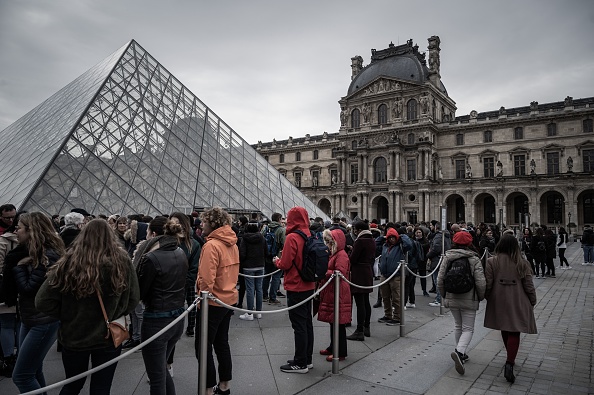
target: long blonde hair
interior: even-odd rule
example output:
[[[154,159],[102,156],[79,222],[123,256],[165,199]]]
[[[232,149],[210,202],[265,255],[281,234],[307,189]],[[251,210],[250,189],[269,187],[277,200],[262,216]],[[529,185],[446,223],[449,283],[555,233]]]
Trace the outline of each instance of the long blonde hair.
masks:
[[[28,233],[29,238],[26,243],[33,266],[36,267],[40,264],[47,265],[47,261],[46,250],[51,249],[55,251],[58,256],[63,255],[65,247],[63,242],[56,232],[49,217],[41,212],[22,213],[19,218],[19,222],[23,225]]]
[[[78,299],[90,296],[100,289],[100,284],[102,268],[107,265],[112,265],[110,278],[112,289],[116,295],[120,295],[128,286],[127,280],[129,273],[132,268],[129,256],[120,246],[116,239],[115,234],[106,221],[101,219],[96,219],[89,222],[82,230],[64,256],[58,262],[52,270],[54,276],[50,277],[49,284],[58,289],[62,293],[71,293]]]

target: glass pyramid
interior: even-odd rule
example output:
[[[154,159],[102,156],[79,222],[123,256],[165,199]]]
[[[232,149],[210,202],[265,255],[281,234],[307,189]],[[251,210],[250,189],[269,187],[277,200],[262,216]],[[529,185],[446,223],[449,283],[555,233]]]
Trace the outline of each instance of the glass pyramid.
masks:
[[[234,210],[259,211],[269,216],[274,212],[285,213],[296,205],[305,207],[311,216],[327,217],[293,185],[136,42],[132,40],[1,132],[2,140],[11,142],[0,149],[0,202],[13,204],[20,209],[45,212],[49,214],[64,214],[77,206],[95,214],[123,214],[142,213],[152,215],[176,211],[189,212],[196,208],[218,206]]]

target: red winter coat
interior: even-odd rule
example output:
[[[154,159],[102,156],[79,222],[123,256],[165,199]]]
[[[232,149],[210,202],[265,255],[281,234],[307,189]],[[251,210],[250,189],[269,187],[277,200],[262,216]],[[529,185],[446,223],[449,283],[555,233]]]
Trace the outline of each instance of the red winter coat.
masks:
[[[336,243],[336,250],[330,258],[325,280],[320,281],[320,286],[324,284],[336,270],[340,271],[345,277],[349,278],[349,269],[350,263],[348,255],[344,250],[346,243],[346,239],[344,233],[340,229],[329,231]],[[331,283],[320,293],[320,304],[318,314],[318,320],[323,322],[334,323],[334,278]],[[345,324],[351,322],[351,298],[350,285],[345,281],[340,279],[340,289],[339,324]]]

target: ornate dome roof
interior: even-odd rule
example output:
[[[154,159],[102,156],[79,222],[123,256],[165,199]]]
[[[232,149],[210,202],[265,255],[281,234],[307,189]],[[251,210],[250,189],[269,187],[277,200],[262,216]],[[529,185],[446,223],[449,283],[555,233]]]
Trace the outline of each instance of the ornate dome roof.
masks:
[[[391,43],[389,48],[379,51],[372,49],[371,63],[362,69],[355,77],[350,84],[347,95],[351,94],[366,86],[380,76],[402,80],[421,84],[429,80],[430,71],[426,65],[425,57],[425,53],[419,53],[417,45],[413,46],[410,39],[406,44],[395,46]],[[447,92],[444,85],[440,82],[439,89],[447,95]]]

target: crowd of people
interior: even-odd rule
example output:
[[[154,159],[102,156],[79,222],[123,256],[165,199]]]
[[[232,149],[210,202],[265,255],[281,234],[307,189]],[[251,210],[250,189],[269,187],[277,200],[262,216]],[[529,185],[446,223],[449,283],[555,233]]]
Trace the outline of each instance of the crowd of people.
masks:
[[[118,356],[125,349],[136,348],[181,316],[199,292],[206,291],[218,300],[209,299],[205,382],[208,394],[230,394],[232,363],[228,332],[233,311],[224,305],[242,308],[245,298],[248,310],[237,318],[250,321],[262,318],[263,302],[276,307],[285,295],[294,336],[294,356],[279,368],[285,373],[307,373],[313,366],[313,318],[330,324],[329,346],[319,351],[329,361],[348,358],[348,341],[362,341],[371,336],[371,300],[374,284],[380,283],[375,307],[383,307],[385,313],[377,322],[388,325],[400,325],[402,309],[416,308],[416,280],[419,275],[422,295],[436,294],[429,306],[449,308],[454,320],[456,347],[451,354],[456,370],[462,375],[480,301],[487,299],[484,326],[500,331],[507,353],[504,376],[512,383],[515,379],[513,369],[521,333],[537,333],[533,310],[536,300],[533,277],[555,277],[554,259],[558,256],[561,268],[571,269],[564,255],[569,239],[563,227],[556,233],[545,227],[524,230],[520,236],[492,225],[457,223],[442,229],[438,221],[416,224],[359,220],[310,218],[304,207],[293,207],[287,214],[273,213],[270,220],[257,214],[235,220],[224,210],[216,207],[190,215],[177,212],[152,218],[140,215],[93,217],[83,209],[74,209],[63,217],[50,217],[40,212],[18,213],[13,205],[0,206],[0,285],[0,345],[2,349],[0,374],[10,377],[21,393],[44,387],[43,361],[56,339],[67,379],[85,371],[90,361],[93,368]],[[173,365],[176,344],[183,334],[192,338],[201,328],[195,317],[203,300],[188,315],[141,349],[151,394],[174,394]],[[301,274],[307,259],[303,252],[312,237],[325,245],[328,256],[326,272],[319,281],[311,281]],[[110,321],[129,315],[131,338],[118,346],[106,333],[102,304]],[[91,375],[91,394],[109,394],[117,363]],[[582,239],[585,264],[591,264],[594,246],[594,232],[586,225]],[[341,281],[339,306],[334,305],[334,283],[326,284],[337,270],[352,283]],[[85,382],[85,378],[63,386],[60,394],[79,394]],[[334,314],[338,314],[338,357],[334,354]],[[398,264],[406,259],[409,271],[403,279]],[[195,350],[198,360],[203,351],[196,336]],[[315,303],[303,303],[322,288]],[[347,336],[346,327],[356,325],[354,332]],[[427,290],[429,272],[433,286]]]

